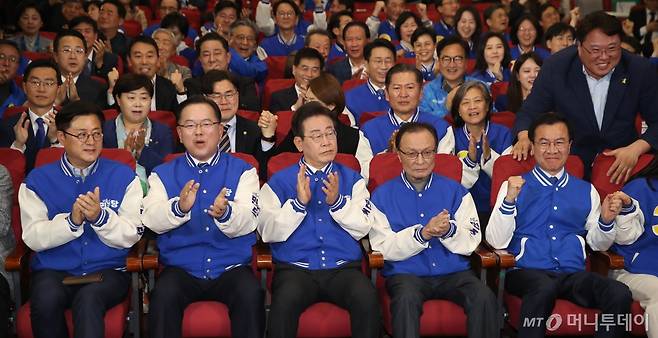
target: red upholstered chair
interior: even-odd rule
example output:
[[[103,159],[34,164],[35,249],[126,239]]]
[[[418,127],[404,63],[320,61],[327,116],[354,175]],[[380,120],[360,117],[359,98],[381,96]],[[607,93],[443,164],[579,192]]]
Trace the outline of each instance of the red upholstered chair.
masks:
[[[131,273],[131,290],[129,296],[121,303],[108,310],[105,316],[105,338],[120,338],[124,336],[127,318],[129,322],[129,332],[136,338],[140,337],[140,319],[142,302],[139,296],[139,278],[138,273],[142,270],[141,257],[143,253],[145,242],[139,241],[131,250],[126,259],[126,270]],[[30,301],[19,306],[16,316],[16,333],[19,338],[33,338],[30,314]],[[21,253],[16,251],[7,258],[5,265],[6,270],[16,272],[28,270],[29,258],[29,250],[25,250]],[[136,165],[135,161],[130,153],[122,149],[103,149],[100,156],[128,165],[134,170]],[[53,148],[40,149],[36,159],[35,168],[60,160],[64,152],[64,148]],[[72,313],[70,309],[65,314],[69,335],[73,337],[73,330]],[[20,247],[26,247],[20,240]],[[28,275],[21,276],[17,273],[18,277],[24,278]]]
[[[600,154],[593,160],[591,179],[592,183],[597,190],[602,200],[609,194],[619,190],[623,187],[621,184],[610,183],[610,178],[606,174],[609,169],[615,160],[616,157]],[[637,163],[631,172],[631,175],[634,175],[645,167],[650,163],[654,156],[650,154],[643,154],[638,159]]]
[[[185,308],[182,324],[182,337],[190,338],[193,337],[232,337],[228,308],[223,303],[215,301],[201,301],[192,303]],[[159,263],[159,254],[154,241],[151,241],[142,262],[144,270],[148,271],[149,277],[149,288],[152,290],[156,282],[155,274],[162,268]],[[258,172],[259,166],[258,162],[251,154],[239,153],[230,153],[230,155],[242,159],[253,166]],[[262,249],[257,244],[254,248],[254,253],[252,263],[252,267],[256,270],[265,269],[257,263],[257,258]],[[174,153],[166,156],[164,161],[168,162],[178,157],[183,155],[183,153]]]
[[[416,59],[412,57],[398,57],[396,64],[401,64],[416,65]]]
[[[150,119],[161,123],[168,127],[171,130],[172,136],[175,142],[178,142],[178,134],[176,129],[177,125],[177,121],[174,113],[170,111],[162,110],[157,110],[149,112],[148,117]]]
[[[44,52],[36,52],[24,51],[23,50],[22,55],[32,61],[44,59],[50,59],[52,55],[50,53]]]
[[[132,38],[136,37],[140,35],[142,31],[142,27],[140,23],[134,20],[125,20],[123,24],[123,27],[125,32],[128,37]]]
[[[147,20],[148,24],[150,24],[153,19],[153,13],[152,9],[148,6],[144,5],[137,5],[137,7],[143,11]]]
[[[287,61],[288,56],[269,56],[265,59],[268,69],[267,80],[276,79],[283,79]]]
[[[469,74],[473,72],[475,68],[476,60],[474,59],[467,59],[466,62],[466,74]]]
[[[566,319],[570,316],[577,314],[581,316],[580,318],[594,318],[600,311],[596,309],[582,307],[563,299],[557,299],[552,313],[558,315],[564,319],[561,325],[553,330],[547,330],[546,334],[550,336],[563,335],[591,335],[595,334],[593,326],[569,324]],[[505,270],[515,267],[515,260],[513,255],[504,250],[495,250],[499,260],[499,266],[501,269],[500,278],[498,282],[498,300],[506,304],[509,316],[508,321],[512,328],[518,329],[520,322],[520,310],[522,301],[521,298],[510,294],[504,291]],[[504,181],[510,176],[521,175],[531,170],[535,164],[534,158],[530,158],[525,161],[517,161],[513,159],[511,155],[500,156],[494,165],[492,181],[491,204],[493,206],[499,190]],[[584,173],[584,166],[578,157],[570,155],[566,164],[566,169],[569,174],[577,177],[582,178]]]
[[[491,118],[491,122],[503,125],[510,129],[512,129],[514,126],[516,116],[513,112],[507,111],[501,111],[503,112],[498,112],[492,113]]]
[[[2,116],[2,118],[6,120],[15,115],[22,113],[22,112],[27,111],[27,107],[25,106],[13,106],[6,108]]]
[[[173,55],[170,57],[170,61],[181,66],[189,67],[189,60],[183,56],[179,55]]]
[[[103,114],[106,122],[107,121],[117,118],[115,117],[118,117],[119,113],[116,109],[115,109],[105,109],[103,110]]]
[[[43,37],[54,41],[56,37],[56,32],[41,31],[40,30],[39,35]]]
[[[201,12],[198,10],[200,9],[192,8],[185,7],[180,9],[180,11],[183,15],[187,17],[190,27],[194,28],[195,30],[199,31],[201,24]]]
[[[318,302],[307,308],[301,315],[298,322],[299,323],[297,337],[313,337],[317,338],[326,337],[351,337],[351,330],[349,313],[345,310],[333,304],[325,302]],[[282,153],[271,158],[268,163],[267,172],[269,178],[278,171],[288,167],[298,162],[302,155],[301,153]],[[352,155],[338,153],[336,157],[335,161],[352,169],[357,172],[360,172],[360,166],[357,159]],[[273,270],[271,254],[263,254],[259,257],[259,261],[268,262],[269,266],[269,270]],[[262,276],[263,280],[268,278]]]
[[[422,315],[420,319],[420,336],[467,336],[466,316],[462,307],[448,300],[433,299],[424,302]],[[400,175],[402,166],[396,153],[383,153],[376,155],[371,161],[368,188],[372,193],[380,185]],[[392,318],[390,310],[391,300],[386,290],[384,278],[377,272],[383,268],[384,260],[380,252],[371,251],[368,256],[372,281],[377,287],[383,309],[384,326],[388,333],[392,333]],[[435,162],[434,173],[447,177],[460,183],[462,174],[462,163],[457,156],[446,154],[435,154]],[[490,251],[481,246],[471,256],[472,266],[480,270],[481,281],[486,282],[486,269],[496,266],[496,256]]]
[[[276,145],[278,145],[284,140],[291,129],[291,125],[292,119],[294,112],[290,111],[281,111],[275,114],[278,116],[276,131],[275,130],[276,141]]]
[[[263,105],[263,110],[268,110],[270,105],[270,100],[272,93],[290,87],[295,83],[295,79],[284,79],[281,78],[277,79],[272,79],[266,80],[262,101]]]
[[[358,86],[367,82],[367,80],[365,79],[350,79],[343,82],[342,87],[343,91],[346,92]]]
[[[368,121],[376,117],[386,114],[386,112],[376,111],[372,111],[374,112],[366,112],[362,113],[359,119],[359,125],[362,126]]]
[[[501,82],[498,82],[491,84],[491,89],[490,87],[492,98],[494,102],[498,96],[502,95],[506,95],[508,90],[509,82],[505,81]]]
[[[237,113],[237,115],[252,121],[257,122],[260,116],[260,112],[245,110],[238,110]]]

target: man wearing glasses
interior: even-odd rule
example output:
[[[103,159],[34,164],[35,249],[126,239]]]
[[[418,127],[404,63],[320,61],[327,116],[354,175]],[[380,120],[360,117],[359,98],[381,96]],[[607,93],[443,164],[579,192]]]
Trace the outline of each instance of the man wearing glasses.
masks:
[[[181,103],[178,113],[178,135],[186,150],[184,155],[155,168],[149,178],[150,189],[144,200],[143,224],[158,234],[157,241],[161,261],[164,267],[158,278],[151,299],[149,318],[149,332],[151,337],[181,337],[184,310],[190,303],[204,300],[219,301],[229,308],[232,335],[236,337],[262,338],[265,324],[264,293],[251,269],[252,246],[256,243],[255,231],[259,212],[258,199],[259,179],[255,168],[240,159],[219,151],[218,145],[223,135],[219,107],[211,100],[202,96],[195,96]]]
[[[548,113],[538,117],[529,128],[528,137],[533,142],[534,158],[537,164],[531,171],[521,176],[512,176],[500,186],[493,211],[486,230],[486,239],[495,249],[506,249],[516,257],[515,269],[507,272],[505,287],[508,292],[522,299],[518,337],[544,338],[548,321],[557,298],[565,299],[583,307],[600,309],[603,315],[619,319],[630,312],[631,293],[627,286],[615,280],[585,270],[586,244],[594,251],[605,251],[617,239],[625,238],[632,233],[640,233],[644,230],[640,224],[638,230],[615,222],[615,217],[623,210],[626,215],[634,206],[623,205],[622,193],[616,192],[605,197],[601,206],[599,194],[592,184],[566,173],[565,166],[572,144],[572,136],[565,118],[553,113]],[[625,337],[626,333],[623,320],[617,319],[597,327],[596,337]]]
[[[23,237],[25,244],[35,252],[31,261],[31,316],[32,330],[35,337],[69,337],[64,313],[67,308],[72,308],[76,335],[87,337],[104,337],[104,312],[126,299],[130,283],[130,275],[124,270],[129,249],[142,237],[143,229],[140,220],[140,208],[142,200],[142,189],[138,178],[133,170],[127,166],[111,160],[101,158],[103,113],[97,105],[86,101],[76,101],[64,107],[56,116],[57,138],[66,151],[60,160],[35,169],[27,176],[19,191]]]
[[[26,98],[25,94],[15,82],[15,78],[19,67],[20,59],[20,52],[16,43],[8,40],[0,40],[0,119],[3,115],[5,110],[9,107],[22,105]]]
[[[424,301],[432,299],[447,299],[463,307],[467,317],[468,337],[499,337],[499,311],[494,294],[470,270],[469,256],[477,247],[481,240],[480,224],[474,201],[468,190],[452,180],[433,173],[438,138],[432,124],[412,122],[402,126],[396,135],[397,152],[403,171],[400,175],[377,188],[372,196],[374,224],[369,234],[372,249],[382,253],[386,262],[383,271],[391,301],[393,337],[420,337],[420,319]]]
[[[37,60],[30,63],[26,69],[23,82],[23,87],[27,95],[27,110],[2,121],[2,130],[0,134],[0,146],[10,147],[24,153],[26,160],[26,171],[29,172],[33,168],[37,152],[42,149],[58,143],[55,119],[57,112],[54,107],[56,103],[57,92],[62,82],[56,65],[51,60]]]
[[[362,252],[358,241],[367,234],[371,226],[371,205],[365,179],[356,172],[334,161],[337,153],[337,141],[334,120],[330,111],[318,102],[310,102],[300,107],[293,116],[292,127],[295,146],[304,154],[299,162],[275,173],[261,189],[261,212],[258,229],[264,242],[270,243],[276,267],[272,283],[272,299],[268,330],[269,338],[292,338],[297,336],[299,317],[305,309],[317,302],[331,302],[349,311],[353,338],[378,337],[381,318],[376,291],[361,270]]]
[[[519,141],[514,145],[513,156],[518,159],[526,159],[532,148],[532,143],[528,137],[528,126],[541,115],[554,111],[564,116],[578,131],[574,136],[573,153],[582,159],[589,176],[589,169],[596,155],[602,153],[617,158],[608,172],[611,182],[621,183],[627,180],[640,155],[658,147],[658,94],[658,79],[655,68],[645,59],[622,51],[620,37],[624,34],[620,22],[614,17],[601,12],[595,12],[586,16],[577,29],[577,46],[568,47],[561,53],[547,59],[534,83],[532,91],[517,114],[515,129]],[[650,127],[639,137],[634,124],[639,113]]]
[[[466,72],[466,57],[468,49],[467,43],[457,36],[448,36],[440,41],[437,45],[437,52],[440,65],[439,75],[424,87],[422,100],[420,105],[421,111],[443,118],[449,112],[448,105],[449,93],[457,87],[466,81],[473,80],[478,81],[478,79],[469,76],[465,76]]]
[[[87,60],[87,48],[86,41],[82,34],[74,30],[64,30],[57,34],[53,45],[54,49],[53,54],[54,59],[60,69],[62,85],[57,92],[57,103],[64,105],[70,102],[82,99],[91,102],[95,102],[102,108],[107,107],[107,101],[106,97],[107,85],[103,83],[93,80],[90,76],[83,73]]]

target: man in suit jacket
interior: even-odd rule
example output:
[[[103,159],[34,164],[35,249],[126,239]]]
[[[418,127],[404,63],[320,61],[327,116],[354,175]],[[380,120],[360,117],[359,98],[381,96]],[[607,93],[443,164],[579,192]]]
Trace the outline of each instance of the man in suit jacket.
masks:
[[[57,142],[55,122],[55,116],[57,112],[54,107],[58,89],[61,84],[61,80],[57,66],[50,60],[37,60],[30,63],[26,69],[23,83],[23,87],[27,95],[27,110],[2,121],[0,133],[0,146],[15,149],[23,153],[26,159],[26,173],[33,168],[37,153],[40,149],[49,147]]]
[[[70,28],[77,31],[82,34],[88,47],[87,60],[82,73],[89,76],[95,75],[107,79],[109,73],[112,69],[118,67],[118,56],[108,51],[111,47],[107,40],[99,39],[97,23],[90,16],[85,15],[74,18],[69,24]]]
[[[337,80],[341,83],[354,77],[361,78],[366,66],[366,62],[364,55],[364,49],[370,38],[370,32],[368,28],[363,22],[353,21],[345,25],[342,33],[347,57],[330,65],[327,70],[338,79]]]
[[[226,71],[230,72],[229,67],[232,55],[229,51],[229,46],[227,40],[215,32],[204,34],[196,43],[196,48],[199,52],[198,58],[204,74],[212,70]],[[261,107],[259,95],[253,78],[245,77],[233,73],[238,82],[240,109],[255,111],[260,111]],[[197,78],[186,79],[184,84],[190,96],[202,93],[202,87],[201,80]]]
[[[652,148],[658,149],[658,95],[658,79],[655,75],[655,68],[645,59],[621,50],[620,36],[624,33],[617,19],[602,12],[595,12],[586,16],[577,32],[578,46],[569,47],[547,59],[534,83],[532,91],[517,114],[515,129],[519,140],[514,147],[513,154],[515,158],[526,158],[531,146],[527,131],[531,122],[547,112],[555,112],[566,117],[577,132],[573,136],[572,152],[583,160],[585,168],[589,168],[598,153],[614,156],[616,160],[608,173],[612,180],[619,183],[627,179],[639,156]],[[650,127],[639,137],[634,125],[638,111]]]
[[[69,102],[82,99],[87,101],[94,102],[103,108],[107,105],[105,93],[107,90],[107,85],[102,82],[94,80],[88,75],[83,74],[83,70],[85,66],[88,47],[84,38],[80,33],[74,30],[64,30],[59,33],[55,39],[53,57],[59,67],[63,84],[58,93],[58,103],[63,105]]]
[[[645,0],[643,6],[634,7],[631,11],[628,18],[633,24],[633,34],[642,44],[643,48],[642,50],[645,57],[650,57],[653,51],[652,40],[658,38],[658,0]]]
[[[309,81],[319,76],[324,66],[324,60],[321,54],[317,50],[306,47],[299,50],[295,56],[292,71],[296,83],[290,87],[273,93],[270,102],[270,111],[274,112],[283,111],[294,111],[304,103],[305,99],[305,93],[307,89]]]

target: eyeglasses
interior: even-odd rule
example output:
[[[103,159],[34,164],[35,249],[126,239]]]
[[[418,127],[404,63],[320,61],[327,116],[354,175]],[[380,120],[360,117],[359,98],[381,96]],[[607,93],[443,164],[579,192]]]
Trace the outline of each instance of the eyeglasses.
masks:
[[[382,65],[387,66],[392,64],[395,62],[393,58],[376,58],[367,62],[371,62],[376,65]]]
[[[77,134],[73,134],[66,131],[63,131],[64,134],[77,138],[81,143],[87,143],[90,137],[96,142],[102,140],[103,136],[103,133],[99,131],[91,132],[93,133],[82,132]]]
[[[567,147],[568,143],[566,140],[561,139],[553,141],[543,140],[542,140],[536,143],[540,150],[544,151],[550,149],[551,145],[553,145],[558,151],[562,151],[563,150]]]
[[[306,137],[311,139],[314,143],[320,143],[324,136],[328,140],[332,140],[336,139],[336,130],[334,129],[330,129],[332,130],[329,130],[324,133],[315,133],[311,135],[302,135],[302,137]]]
[[[221,93],[216,93],[206,94],[206,98],[207,97],[211,99],[220,101],[222,99],[229,101],[233,99],[237,96],[237,91],[231,91],[223,94]]]
[[[67,54],[71,54],[84,55],[86,52],[84,48],[79,48],[81,47],[75,48],[67,47],[63,47],[61,50],[61,52]]]
[[[419,152],[415,151],[411,151],[407,152],[400,149],[398,149],[398,151],[405,159],[410,160],[412,161],[417,159],[419,155],[425,160],[429,160],[429,159],[433,158],[436,153],[434,150],[426,150]]]
[[[453,62],[458,65],[460,65],[464,63],[465,58],[462,56],[456,56],[452,57],[448,56],[444,56],[440,58],[441,65],[442,64],[447,66],[452,62]]]
[[[0,54],[0,62],[7,60],[11,63],[17,63],[19,59],[19,57],[13,56],[8,56],[4,54]]]
[[[57,81],[52,80],[40,81],[42,80],[32,79],[26,82],[32,87],[39,88],[43,87],[46,88],[51,88],[57,85]]]
[[[183,128],[187,131],[193,131],[197,129],[199,126],[204,131],[210,131],[216,125],[221,123],[219,122],[214,122],[210,120],[204,120],[200,122],[199,123],[191,121],[187,121],[183,124],[178,124],[179,127]]]
[[[254,36],[244,35],[237,35],[234,37],[236,40],[243,41],[252,42],[256,41],[256,38]]]
[[[596,47],[589,49],[584,46],[584,44],[580,43],[580,46],[592,56],[595,57],[600,57],[604,55],[602,54],[607,54],[608,56],[612,56],[616,55],[619,51],[620,49],[620,45],[616,45],[605,48],[604,49]]]

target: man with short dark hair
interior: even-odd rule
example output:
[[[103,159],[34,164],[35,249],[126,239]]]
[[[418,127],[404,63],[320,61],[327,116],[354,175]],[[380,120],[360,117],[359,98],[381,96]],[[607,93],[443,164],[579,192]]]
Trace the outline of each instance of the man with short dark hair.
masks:
[[[22,105],[26,98],[25,94],[15,82],[15,78],[17,74],[21,57],[20,50],[15,42],[8,40],[0,40],[0,119],[7,107]]]
[[[549,50],[551,54],[554,54],[561,50],[570,46],[575,43],[575,29],[566,23],[558,22],[550,27],[544,34],[545,45]]]
[[[601,206],[599,194],[592,184],[567,173],[565,167],[572,143],[572,139],[566,119],[554,113],[547,113],[540,116],[531,124],[527,134],[534,146],[534,158],[537,164],[531,171],[520,176],[510,176],[500,187],[492,214],[486,229],[486,239],[495,249],[507,249],[515,258],[515,269],[507,272],[505,288],[509,293],[522,298],[518,337],[536,338],[544,337],[547,324],[557,298],[566,299],[582,307],[600,309],[603,315],[618,319],[608,323],[598,322],[596,337],[626,337],[625,321],[619,319],[630,313],[631,293],[626,285],[593,272],[585,271],[586,243],[592,250],[601,251],[607,250],[621,231],[628,231],[615,223],[615,218],[621,211],[622,201],[617,194],[606,195]]]
[[[322,56],[326,64],[328,61],[328,57],[331,46],[331,39],[328,32],[325,30],[316,29],[309,32],[306,36],[304,42],[304,47],[312,48],[318,51]]]
[[[347,57],[344,39],[343,38],[343,31],[347,24],[352,21],[352,12],[345,10],[343,10],[336,13],[332,14],[328,24],[327,30],[333,42],[328,57],[328,62],[330,62]]]
[[[26,245],[34,251],[31,262],[31,314],[32,332],[36,338],[54,337],[59,338],[69,337],[65,316],[66,309],[72,308],[76,336],[104,338],[104,319],[106,311],[127,298],[131,278],[125,270],[126,257],[130,248],[140,239],[143,232],[140,217],[142,190],[139,179],[131,168],[123,164],[100,157],[102,149],[102,123],[104,118],[101,109],[93,103],[85,101],[75,101],[64,107],[55,117],[58,142],[63,145],[65,152],[59,161],[45,165],[30,172],[20,188],[19,197],[21,208],[22,237]],[[84,279],[94,281],[84,283]]]
[[[229,65],[230,70],[241,76],[254,79],[255,82],[261,83],[265,80],[268,70],[267,64],[256,54],[257,42],[257,30],[255,24],[251,21],[247,19],[240,19],[231,24],[229,35],[229,42],[231,57]],[[230,3],[232,1],[225,1]]]
[[[270,111],[274,113],[281,111],[295,111],[305,103],[305,96],[309,81],[319,76],[324,66],[324,60],[321,54],[315,49],[305,47],[299,50],[295,56],[292,71],[295,82],[293,86],[272,93],[270,104]]]
[[[188,20],[184,15],[178,12],[173,12],[164,17],[160,23],[160,28],[169,30],[175,35],[175,47],[176,55],[184,56],[187,60],[189,65],[193,65],[196,61],[197,55],[196,51],[188,46],[184,39],[187,35],[190,28]]]
[[[572,125],[577,126],[579,132],[573,135],[573,154],[579,156],[585,165],[587,176],[596,155],[602,153],[617,158],[607,174],[612,182],[621,183],[627,180],[640,155],[658,147],[658,90],[658,79],[655,67],[641,57],[627,53],[621,49],[621,36],[623,32],[620,22],[614,17],[602,12],[594,12],[584,17],[577,31],[578,46],[570,47],[548,59],[544,63],[528,97],[517,114],[515,132],[519,141],[514,145],[513,156],[517,158],[526,158],[533,144],[528,137],[528,126],[535,120],[548,112],[555,111],[567,118]],[[639,136],[635,128],[635,122],[638,112],[648,125],[646,132]]]
[[[128,47],[130,43],[130,39],[120,32],[118,28],[122,25],[126,15],[126,8],[116,0],[105,0],[100,7],[100,12],[98,22],[98,26],[100,30],[110,42],[112,51],[114,53],[121,57],[125,58],[128,52]]]
[[[367,61],[364,55],[365,46],[367,45],[370,38],[370,33],[368,28],[364,23],[356,21],[350,21],[346,23],[342,29],[342,45],[341,50],[345,57],[341,60],[329,65],[328,72],[334,75],[341,84],[350,79],[367,79],[367,74],[366,69],[367,65]],[[338,46],[339,41],[337,36],[334,46]],[[352,19],[348,16],[342,16],[347,18]],[[332,52],[337,48],[332,48]],[[331,60],[331,51],[329,57]],[[337,28],[332,31],[335,32]]]
[[[118,56],[110,51],[112,46],[105,40],[99,39],[97,22],[85,15],[77,17],[70,21],[69,26],[72,29],[82,34],[85,39],[88,48],[87,59],[83,72],[86,75],[92,76],[93,75],[100,76],[107,79],[109,72],[118,65]]]

